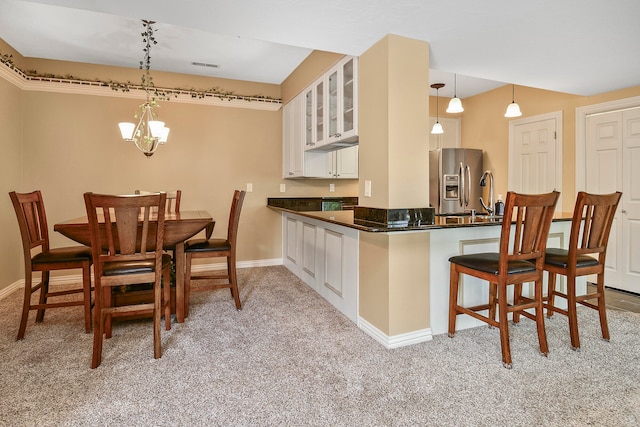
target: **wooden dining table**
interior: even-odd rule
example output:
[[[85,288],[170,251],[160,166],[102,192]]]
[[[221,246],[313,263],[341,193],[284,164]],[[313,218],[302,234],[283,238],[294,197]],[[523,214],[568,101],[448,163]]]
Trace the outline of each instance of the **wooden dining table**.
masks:
[[[184,283],[185,276],[184,272],[185,266],[184,242],[204,230],[208,239],[211,235],[216,222],[207,211],[202,210],[165,213],[165,228],[163,245],[165,249],[174,250],[174,259],[176,275],[176,287],[175,296],[176,320],[180,323],[184,322],[185,315],[188,311],[186,307]],[[58,232],[74,241],[87,246],[91,246],[91,240],[87,215],[61,222],[54,225],[54,231]],[[150,239],[155,239],[155,232],[149,232]]]

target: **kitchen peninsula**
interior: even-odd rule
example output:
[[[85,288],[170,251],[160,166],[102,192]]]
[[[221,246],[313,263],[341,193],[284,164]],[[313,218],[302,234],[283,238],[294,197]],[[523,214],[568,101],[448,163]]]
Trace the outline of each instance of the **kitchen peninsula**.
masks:
[[[362,329],[388,348],[399,347],[429,340],[435,335],[447,332],[449,289],[449,258],[454,255],[492,251],[497,251],[502,223],[501,218],[480,216],[444,217],[431,214],[425,209],[405,210],[403,217],[407,218],[407,222],[391,221],[385,224],[359,219],[361,207],[351,197],[345,210],[312,210],[300,209],[297,198],[269,198],[268,207],[282,213],[283,229],[283,262],[286,267],[326,299]],[[365,302],[360,296],[360,278],[365,270],[373,267],[360,264],[359,247],[360,233],[427,233],[430,248],[428,257],[424,259],[429,271],[429,282],[423,285],[428,288],[429,328],[395,336],[384,335],[362,315]],[[571,219],[571,213],[557,213],[551,227],[548,246],[566,248],[569,238]],[[461,297],[467,305],[486,302],[488,288],[472,277],[465,277],[461,287]],[[456,327],[461,330],[483,324],[468,316],[460,316]],[[334,201],[334,206],[340,206],[339,198],[316,198],[316,206],[322,206],[322,202]],[[533,285],[524,285],[524,294],[533,293]],[[578,282],[578,291],[586,290],[586,280]]]

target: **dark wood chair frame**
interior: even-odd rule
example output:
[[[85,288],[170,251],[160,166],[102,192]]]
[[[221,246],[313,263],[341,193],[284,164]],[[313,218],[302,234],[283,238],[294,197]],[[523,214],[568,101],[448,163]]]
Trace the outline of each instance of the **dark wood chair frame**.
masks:
[[[159,359],[162,355],[160,329],[161,315],[164,310],[166,330],[170,330],[170,271],[171,257],[162,251],[163,244],[166,197],[165,193],[146,195],[117,196],[85,193],[84,197],[89,224],[94,265],[95,294],[94,337],[91,368],[95,368],[101,364],[103,337],[111,338],[111,317],[152,314],[154,335],[154,357]],[[150,303],[129,305],[113,307],[111,288],[116,286],[137,284],[153,282],[154,301]],[[164,300],[161,294],[162,287],[164,291]],[[154,222],[153,216],[158,217]]]
[[[14,191],[9,193],[15,210],[21,234],[25,269],[24,302],[17,340],[23,340],[30,310],[37,310],[36,322],[43,322],[46,308],[53,308],[73,306],[84,306],[85,329],[87,333],[91,331],[91,314],[92,309],[91,288],[91,269],[92,262],[90,248],[83,246],[76,246],[56,248],[50,248],[47,220],[41,191],[36,191],[29,193],[18,193]],[[82,269],[82,287],[55,291],[50,290],[50,270]],[[82,293],[82,299],[78,300],[55,302],[49,302],[49,298],[61,297],[77,293]],[[41,272],[41,281],[33,287],[33,272]],[[39,301],[35,304],[31,303],[32,294],[40,290]],[[34,255],[34,249],[40,251]]]
[[[548,352],[548,347],[544,322],[542,285],[544,257],[550,227],[559,193],[555,191],[547,194],[529,195],[508,192],[506,199],[498,253],[485,253],[454,256],[450,258],[450,290],[448,335],[454,337],[457,314],[466,314],[498,328],[499,327],[503,365],[508,368],[512,368],[508,326],[508,313],[513,313],[513,321],[518,323],[520,314],[536,321],[540,352],[546,356]],[[489,281],[489,300],[487,304],[470,307],[463,307],[458,304],[459,282],[461,273]],[[514,285],[514,295],[521,295],[522,284],[526,282],[535,282],[535,295],[533,299],[519,297],[510,305],[507,300],[507,286]],[[488,317],[478,313],[488,309]],[[535,309],[535,315],[524,310]],[[511,253],[509,249],[511,238],[513,242]],[[495,321],[497,305],[499,318]]]
[[[186,263],[185,288],[185,312],[189,308],[190,294],[192,290],[191,281],[195,279],[214,280],[226,280],[228,283],[216,283],[204,285],[199,285],[193,288],[198,290],[230,288],[237,310],[242,309],[239,295],[236,266],[236,257],[237,237],[240,215],[246,191],[235,190],[231,206],[228,225],[227,239],[194,239],[187,241],[185,245]],[[195,258],[211,258],[213,257],[226,257],[227,265],[226,272],[219,274],[209,274],[209,273],[194,275],[192,272],[192,260]]]
[[[603,339],[609,341],[610,337],[606,315],[604,272],[607,246],[611,228],[622,193],[618,192],[604,195],[591,194],[584,192],[578,192],[572,220],[571,233],[567,250],[551,248],[547,248],[544,269],[549,273],[548,288],[548,294],[545,300],[544,306],[547,310],[547,317],[551,318],[554,312],[568,316],[571,341],[571,347],[575,350],[580,349],[577,314],[577,303],[598,311]],[[579,296],[576,295],[576,277],[587,275],[597,274],[596,291]],[[559,274],[567,277],[566,294],[556,288],[556,277]],[[567,311],[556,306],[555,296],[563,298],[567,301]],[[587,301],[596,298],[596,304]]]
[[[166,213],[180,213],[181,194],[181,190],[177,190],[173,191],[166,191]],[[135,195],[147,195],[157,193],[153,192],[142,190],[135,190]]]

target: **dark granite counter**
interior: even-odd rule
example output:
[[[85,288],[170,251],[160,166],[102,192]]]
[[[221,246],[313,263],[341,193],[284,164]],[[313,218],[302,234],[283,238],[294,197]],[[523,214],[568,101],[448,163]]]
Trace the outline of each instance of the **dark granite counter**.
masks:
[[[346,210],[325,211],[319,210],[298,210],[295,203],[290,203],[285,208],[281,202],[279,207],[269,199],[268,207],[278,211],[291,213],[327,222],[368,232],[385,232],[414,231],[453,228],[488,226],[497,226],[502,224],[502,217],[490,217],[478,215],[474,217],[468,216],[434,216],[424,223],[419,219],[411,218],[408,224],[384,224],[362,220],[354,218],[354,210],[350,209]],[[557,213],[554,217],[554,221],[571,221],[572,217],[572,213]]]

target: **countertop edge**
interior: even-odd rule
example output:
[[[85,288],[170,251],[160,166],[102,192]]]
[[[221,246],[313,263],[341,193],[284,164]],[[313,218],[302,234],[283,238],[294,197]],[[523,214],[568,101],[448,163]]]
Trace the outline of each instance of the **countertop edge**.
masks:
[[[501,226],[502,221],[490,221],[462,224],[458,223],[450,224],[429,224],[417,226],[395,227],[385,227],[381,225],[380,227],[360,225],[353,223],[353,217],[351,216],[350,222],[343,221],[336,219],[329,218],[327,216],[336,215],[336,212],[354,212],[352,211],[299,211],[267,205],[267,207],[279,212],[285,212],[346,227],[355,229],[361,231],[378,233],[410,231],[426,231],[444,229],[473,227],[496,226]],[[572,213],[557,213],[553,220],[554,222],[561,221],[571,221],[572,217]]]

